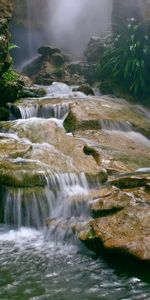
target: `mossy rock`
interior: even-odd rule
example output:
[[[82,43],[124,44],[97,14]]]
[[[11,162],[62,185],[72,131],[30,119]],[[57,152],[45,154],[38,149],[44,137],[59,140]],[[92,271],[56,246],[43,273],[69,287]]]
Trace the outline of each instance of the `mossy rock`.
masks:
[[[77,126],[77,121],[75,116],[72,111],[69,111],[69,113],[64,122],[64,127],[67,132],[74,132],[76,130]]]
[[[93,173],[87,173],[85,174],[88,182],[91,187],[96,187],[100,184],[98,183],[104,183],[106,182],[108,178],[108,174],[106,170],[102,168],[98,171],[100,172],[95,173],[91,174]]]
[[[43,186],[47,185],[46,174],[47,174],[47,170],[38,166],[39,165],[34,162],[28,162],[21,160],[23,161],[10,162],[12,161],[0,161],[0,184],[5,186],[20,187],[26,187]]]
[[[89,95],[94,95],[94,94],[93,90],[89,84],[83,84],[77,88],[77,91],[83,92],[84,94]]]
[[[132,174],[130,175],[125,175],[121,177],[117,178],[110,182],[111,185],[114,185],[122,189],[129,188],[140,187],[147,186],[145,185],[150,184],[150,175],[148,174]]]
[[[65,62],[65,60],[62,54],[60,53],[54,53],[51,58],[52,61],[55,66],[60,66],[64,64]]]

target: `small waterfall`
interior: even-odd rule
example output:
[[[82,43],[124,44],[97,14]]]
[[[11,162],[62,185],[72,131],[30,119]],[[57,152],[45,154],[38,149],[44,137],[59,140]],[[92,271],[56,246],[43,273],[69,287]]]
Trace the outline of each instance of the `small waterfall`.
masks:
[[[59,119],[61,120],[65,118],[68,113],[69,109],[69,104],[65,103],[52,105],[50,104],[41,105],[37,103],[38,104],[32,104],[31,102],[27,104],[29,105],[28,106],[24,106],[20,105],[17,106],[20,112],[22,119],[28,119],[33,117],[49,119],[47,118],[54,118]]]
[[[125,121],[114,121],[106,119],[107,120],[102,120],[100,121],[102,129],[107,130],[123,131],[124,132],[132,131],[132,126],[129,122]]]
[[[31,188],[5,188],[3,192],[3,199],[6,199],[4,204],[4,223],[7,225],[12,225],[19,228],[22,226],[31,227],[35,227],[41,229],[46,223],[46,222],[50,223],[54,219],[64,222],[64,220],[69,220],[73,217],[78,217],[87,216],[88,212],[88,202],[83,199],[88,196],[88,184],[84,173],[77,175],[73,173],[67,174],[63,174],[45,175],[45,179],[48,185],[44,188],[39,188],[37,187],[33,189]]]

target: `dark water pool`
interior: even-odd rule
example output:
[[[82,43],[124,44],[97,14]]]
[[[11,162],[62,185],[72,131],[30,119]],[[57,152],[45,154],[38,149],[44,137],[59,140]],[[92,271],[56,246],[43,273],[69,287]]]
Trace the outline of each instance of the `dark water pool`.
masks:
[[[1,226],[0,235],[0,300],[43,300],[47,299],[68,300],[93,300],[97,299],[104,300],[118,300],[131,299],[135,300],[150,299],[150,283],[147,270],[146,275],[141,276],[139,271],[135,271],[126,272],[124,267],[119,264],[110,263],[102,257],[98,257],[84,249],[78,246],[58,244],[49,241],[45,241],[43,232],[25,228],[21,228],[18,230],[6,229]]]

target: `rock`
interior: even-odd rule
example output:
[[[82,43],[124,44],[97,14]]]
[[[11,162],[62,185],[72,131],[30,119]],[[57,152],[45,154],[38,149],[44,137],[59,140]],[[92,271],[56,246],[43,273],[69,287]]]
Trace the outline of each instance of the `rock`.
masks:
[[[119,178],[115,179],[112,182],[111,180],[111,184],[112,184],[122,189],[128,188],[132,188],[137,187],[147,186],[147,184],[150,184],[150,174],[139,174],[135,173],[137,174],[125,175]]]
[[[19,159],[21,160],[8,161],[2,160],[4,161],[0,161],[0,184],[5,186],[20,187],[30,187],[39,186],[43,187],[47,185],[46,177],[47,171],[46,169],[44,170],[43,166],[38,164],[38,162],[32,161],[27,161],[23,160]]]
[[[79,139],[72,136],[66,135],[64,129],[61,127],[54,121],[48,119],[30,118],[32,119],[14,121],[8,122],[1,122],[1,130],[17,134],[19,140],[28,139],[33,147],[32,149],[23,156],[23,159],[40,161],[42,164],[46,165],[49,170],[53,173],[68,173],[73,172],[79,174],[84,172],[87,177],[89,182],[93,185],[99,182],[103,182],[107,180],[107,173],[105,169],[98,165],[93,157],[85,155],[83,150],[85,143]]]
[[[81,76],[85,75],[87,73],[89,68],[89,64],[81,60],[77,60],[79,61],[72,61],[69,63],[67,65],[68,72],[72,74],[72,75],[77,74]]]
[[[4,140],[3,139],[0,143],[1,149],[0,154],[0,158],[1,160],[6,159],[16,159],[18,157],[22,158],[26,156],[28,152],[29,151],[33,148],[32,147],[30,144],[28,145],[16,143],[16,141],[11,141],[9,145],[9,143],[7,140],[6,144]],[[2,161],[1,162],[2,164]]]
[[[131,190],[125,193],[118,190],[113,190],[109,189],[105,189],[105,192],[101,192],[101,198],[95,202],[91,203],[92,213],[94,212],[96,219],[91,221],[84,226],[86,227],[78,232],[80,240],[86,244],[90,249],[93,249],[98,252],[101,251],[101,245],[110,252],[116,252],[121,254],[134,256],[138,259],[143,260],[150,261],[150,210],[149,206],[150,202],[149,197],[149,192],[141,190],[137,197],[135,197],[137,189],[131,192]]]
[[[90,40],[84,53],[85,57],[87,58],[88,62],[96,62],[100,61],[100,57],[101,58],[104,51],[104,43],[105,41],[101,38],[97,36],[92,36]]]
[[[76,84],[81,84],[86,82],[86,80],[84,74],[84,70],[85,66],[83,67],[84,64],[80,63],[79,63],[81,72],[77,72],[76,73],[77,69],[73,71],[73,67],[70,66],[74,63],[70,63],[70,59],[68,55],[64,53],[63,53],[58,49],[51,46],[43,46],[38,49],[38,54],[42,54],[36,58],[28,65],[24,68],[23,72],[31,78],[34,83],[38,84],[47,85],[51,85],[53,82],[60,81],[71,85]]]
[[[42,47],[38,48],[38,53],[42,55],[43,56],[52,56],[52,55],[57,53],[58,55],[61,51],[59,49],[52,46],[40,46]]]
[[[37,88],[33,86],[31,87],[23,87],[21,94],[21,97],[24,98],[30,97],[33,98],[42,97],[46,95],[46,90],[43,88]]]
[[[89,84],[83,84],[76,89],[76,90],[82,92],[87,95],[94,95],[93,89],[91,88]]]
[[[111,130],[115,129],[125,131],[134,130],[142,133],[149,138],[150,126],[150,122],[146,115],[146,112],[142,106],[131,105],[124,101],[123,99],[117,100],[108,96],[104,97],[99,97],[99,102],[91,99],[84,99],[84,101],[77,101],[70,105],[70,114],[75,116],[76,121],[76,125],[85,122],[94,120],[94,122],[99,121],[99,128],[103,127],[105,121],[112,122],[109,128],[105,128]],[[91,123],[91,130],[96,128],[93,122],[94,128],[93,128]],[[80,126],[77,127],[80,128]],[[143,113],[142,111],[143,108]],[[114,126],[113,124],[114,121]]]
[[[52,61],[55,66],[60,66],[64,64],[65,63],[65,59],[63,55],[60,53],[54,53],[52,56]],[[55,74],[56,76],[56,71]]]
[[[121,191],[115,187],[112,187],[108,188],[102,188],[99,192],[98,196],[92,201],[91,202],[91,211],[93,216],[97,218],[98,217],[102,217],[107,215],[111,215],[125,208],[131,206],[129,205],[134,204],[133,197],[132,197],[127,193]]]
[[[93,156],[93,157],[98,165],[100,165],[101,162],[99,150],[98,152],[96,148],[95,150],[95,148],[88,145],[85,145],[83,149],[83,150],[86,155],[90,155]]]

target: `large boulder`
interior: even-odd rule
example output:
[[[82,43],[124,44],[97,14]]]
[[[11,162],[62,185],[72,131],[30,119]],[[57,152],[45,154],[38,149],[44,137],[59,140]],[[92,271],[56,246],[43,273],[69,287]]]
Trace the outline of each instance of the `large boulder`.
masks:
[[[52,46],[41,46],[38,50],[39,56],[35,58],[31,63],[24,67],[24,68],[23,72],[31,78],[34,83],[38,84],[47,85],[51,85],[54,81],[63,82],[71,85],[75,85],[79,84],[79,85],[86,82],[85,75],[87,71],[87,64],[77,61],[79,62],[70,62],[70,58],[68,54],[63,53],[58,49]]]
[[[44,56],[50,56],[54,54],[54,53],[58,53],[62,52],[58,49],[52,46],[42,46],[38,48],[38,53]]]
[[[92,214],[94,213],[95,218],[86,224],[83,229],[78,229],[78,235],[81,241],[85,243],[90,249],[93,249],[99,253],[102,245],[108,251],[112,253],[118,253],[123,255],[129,255],[141,260],[150,261],[150,229],[149,224],[150,220],[149,197],[150,196],[149,192],[142,188],[140,189],[129,189],[126,191],[121,191],[112,187],[103,189],[99,193],[99,198],[93,201],[91,205],[92,210]]]
[[[104,51],[104,40],[101,38],[97,36],[92,36],[90,40],[84,53],[85,57],[86,57],[88,62],[90,63],[94,63],[95,61],[95,63],[100,61],[100,57],[101,58]]]

